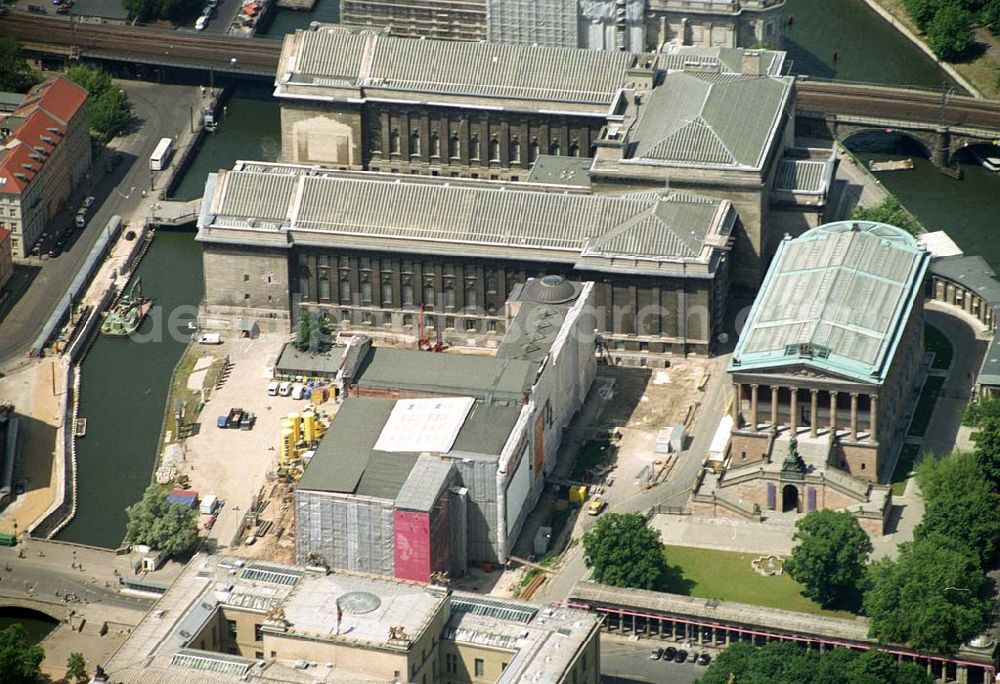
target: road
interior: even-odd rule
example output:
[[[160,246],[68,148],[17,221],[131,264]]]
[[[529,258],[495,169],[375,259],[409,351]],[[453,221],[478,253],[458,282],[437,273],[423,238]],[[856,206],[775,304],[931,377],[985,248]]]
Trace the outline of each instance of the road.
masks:
[[[84,187],[77,188],[61,213],[47,224],[49,236],[46,246],[55,239],[55,234],[72,224],[73,216],[84,196],[91,195],[97,199],[91,209],[87,226],[83,231],[75,231],[61,256],[31,258],[19,271],[22,277],[29,271],[35,272],[26,289],[7,311],[0,310],[0,369],[9,368],[20,363],[95,243],[100,233],[113,215],[129,216],[141,204],[141,192],[151,187],[147,160],[160,137],[173,136],[191,123],[188,103],[198,108],[200,93],[195,87],[121,81],[117,82],[126,92],[133,105],[136,124],[134,132],[113,141],[111,147],[121,154],[122,162],[112,174],[104,169],[112,150],[104,150],[95,158]]]
[[[698,410],[691,430],[692,440],[688,448],[680,454],[666,482],[619,500],[612,495],[608,497],[609,503],[607,510],[619,513],[645,512],[654,505],[685,506],[690,496],[692,486],[728,402],[730,385],[724,369],[729,357],[724,355],[711,360],[711,377],[705,389],[704,398]],[[546,582],[532,598],[542,603],[567,599],[573,587],[586,573],[581,544],[577,544],[566,553],[559,573]],[[580,528],[577,533],[584,531],[596,522],[597,518],[581,516]],[[621,484],[630,485],[630,481]]]

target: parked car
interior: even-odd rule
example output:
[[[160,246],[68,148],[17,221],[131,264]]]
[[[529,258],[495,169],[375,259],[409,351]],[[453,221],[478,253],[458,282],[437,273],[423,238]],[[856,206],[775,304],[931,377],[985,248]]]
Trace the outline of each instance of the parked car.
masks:
[[[701,666],[707,666],[711,660],[711,656],[707,652],[703,652],[697,659],[697,664]]]
[[[45,7],[36,5],[28,5],[27,8],[29,13],[43,14],[47,14],[47,11]]]
[[[65,5],[61,5],[56,10],[56,14],[61,15],[66,15],[70,13],[70,7]]]
[[[593,516],[597,516],[603,511],[607,504],[603,499],[596,497],[590,503],[587,510],[588,515]]]
[[[673,647],[667,647],[664,651],[663,655],[662,660],[666,662],[671,662],[675,658],[677,650]]]
[[[255,544],[258,538],[254,535],[250,535],[245,541],[246,546],[251,546]]]
[[[662,657],[663,653],[663,648],[653,648],[650,653],[650,660],[658,660]]]
[[[49,250],[47,254],[49,258],[54,258],[58,257],[61,253],[61,245],[57,243]]]
[[[194,27],[196,31],[201,31],[205,29],[207,25],[208,21],[208,17],[202,14],[196,21]]]
[[[292,389],[292,382],[285,381],[279,384],[278,394],[283,397],[287,397],[291,395]]]
[[[83,208],[87,208],[91,207],[95,200],[95,197],[91,196],[89,196],[84,199],[83,204]]]
[[[688,652],[682,649],[677,651],[675,655],[674,662],[679,663],[683,663],[687,660]]]
[[[272,382],[267,385],[267,392],[269,396],[277,396],[279,388],[279,382]]]

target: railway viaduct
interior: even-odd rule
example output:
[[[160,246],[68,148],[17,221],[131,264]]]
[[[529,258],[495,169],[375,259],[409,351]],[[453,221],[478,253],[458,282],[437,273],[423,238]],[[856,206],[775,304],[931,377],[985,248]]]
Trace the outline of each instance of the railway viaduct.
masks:
[[[979,99],[955,94],[954,90],[940,92],[883,86],[819,81],[802,78],[798,81],[798,122],[802,132],[844,140],[861,131],[892,131],[909,136],[921,144],[935,165],[942,167],[950,165],[959,151],[972,145],[996,145],[1000,140],[1000,101]],[[61,17],[41,17],[20,13],[0,16],[0,35],[17,37],[31,54],[57,59],[81,59],[213,72],[239,77],[272,80],[276,72],[282,43],[274,39],[208,35],[188,31],[82,23]]]

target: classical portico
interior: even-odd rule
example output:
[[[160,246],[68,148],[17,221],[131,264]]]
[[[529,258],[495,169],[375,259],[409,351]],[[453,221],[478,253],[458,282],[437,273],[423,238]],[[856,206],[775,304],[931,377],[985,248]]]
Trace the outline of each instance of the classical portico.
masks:
[[[824,508],[853,510],[868,529],[880,529],[889,508],[890,457],[904,436],[903,412],[915,392],[923,355],[923,283],[930,256],[908,234],[889,225],[864,222],[840,222],[814,228],[796,239],[786,238],[780,245],[727,368],[732,382],[730,450],[722,473],[696,494],[695,501],[718,513],[721,501],[730,511],[748,510],[805,512]]]

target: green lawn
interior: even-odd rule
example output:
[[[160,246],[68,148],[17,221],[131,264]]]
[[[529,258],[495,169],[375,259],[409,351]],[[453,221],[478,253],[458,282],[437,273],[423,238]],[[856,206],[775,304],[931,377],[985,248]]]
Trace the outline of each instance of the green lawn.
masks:
[[[949,368],[953,358],[953,349],[951,344],[947,338],[940,330],[935,327],[930,325],[925,325],[925,346],[926,350],[935,354],[932,368],[944,370]]]
[[[907,444],[902,447],[895,469],[892,474],[891,483],[891,488],[894,496],[902,496],[905,490],[908,476],[912,472],[916,461],[921,451],[919,445]]]
[[[937,398],[944,383],[945,378],[938,376],[928,376],[915,407],[908,434],[912,436],[921,437],[925,435]]]
[[[801,594],[801,586],[788,575],[765,577],[752,571],[750,561],[760,556],[756,554],[737,553],[677,546],[664,546],[664,553],[670,570],[665,591],[701,598],[718,599],[820,615],[849,618],[855,617],[851,612],[825,610]]]

